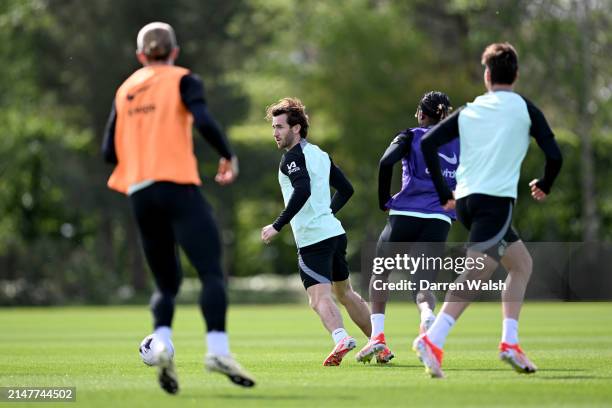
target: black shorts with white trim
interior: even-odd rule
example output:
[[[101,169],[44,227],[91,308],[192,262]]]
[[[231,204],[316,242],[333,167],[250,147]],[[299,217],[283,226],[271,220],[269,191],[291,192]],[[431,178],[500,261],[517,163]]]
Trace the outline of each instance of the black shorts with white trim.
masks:
[[[325,283],[331,284],[332,282],[343,281],[349,278],[349,270],[346,258],[347,238],[346,233],[338,236],[332,237],[313,244],[298,249],[298,261],[300,276],[305,288],[318,284]]]
[[[457,200],[456,207],[458,220],[469,230],[469,249],[486,254],[497,260],[502,258],[508,245],[521,239],[512,226],[512,217],[515,198],[493,196],[482,194],[472,194]]]

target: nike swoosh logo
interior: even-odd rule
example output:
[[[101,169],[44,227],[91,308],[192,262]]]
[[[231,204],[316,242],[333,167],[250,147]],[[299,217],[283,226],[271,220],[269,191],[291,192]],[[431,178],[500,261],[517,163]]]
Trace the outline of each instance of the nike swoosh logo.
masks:
[[[138,93],[140,93],[148,89],[150,85],[146,85],[138,89],[131,94],[128,93],[127,95],[127,99],[128,101],[132,101]]]
[[[454,152],[452,157],[449,157],[441,153],[438,153],[439,156],[447,162],[452,165],[454,165],[458,162],[456,154]]]

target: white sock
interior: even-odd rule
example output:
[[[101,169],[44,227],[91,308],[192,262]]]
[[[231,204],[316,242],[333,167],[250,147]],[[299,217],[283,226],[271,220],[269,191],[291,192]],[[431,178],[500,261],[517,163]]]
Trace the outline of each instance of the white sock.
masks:
[[[421,323],[423,323],[427,320],[431,318],[435,318],[435,316],[433,312],[429,307],[429,305],[425,302],[423,302],[421,307],[421,311],[420,315]]]
[[[427,332],[426,334],[430,341],[434,344],[440,348],[443,348],[445,340],[448,334],[455,323],[455,319],[451,316],[445,313],[441,312],[436,318],[434,322]]]
[[[229,350],[229,346],[228,337],[226,332],[216,331],[211,331],[206,334],[207,350],[209,354],[220,355],[226,356],[230,354]]]
[[[154,331],[154,335],[160,339],[169,349],[173,351],[174,350],[173,345],[171,339],[172,334],[172,330],[170,327],[166,326],[158,326]]]
[[[508,318],[504,318],[503,321],[502,342],[510,344],[518,344],[518,321],[514,319]]]
[[[375,313],[377,314],[371,314],[370,318],[371,320],[372,327],[371,338],[373,338],[384,332],[384,325],[385,315],[380,313]]]
[[[333,331],[332,334],[333,341],[337,344],[344,338],[349,336],[345,329],[341,327],[342,328],[338,328]]]

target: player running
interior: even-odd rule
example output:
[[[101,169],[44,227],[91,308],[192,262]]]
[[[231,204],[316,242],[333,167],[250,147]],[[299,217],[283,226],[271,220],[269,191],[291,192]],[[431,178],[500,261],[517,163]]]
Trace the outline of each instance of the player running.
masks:
[[[381,158],[379,164],[379,178],[378,193],[380,210],[389,211],[387,224],[381,234],[378,243],[378,253],[385,253],[385,243],[395,242],[418,243],[411,248],[414,253],[430,256],[443,256],[443,244],[437,245],[430,243],[445,243],[452,221],[456,218],[454,210],[446,210],[441,207],[433,182],[425,164],[420,145],[422,137],[436,124],[447,116],[452,109],[448,96],[441,92],[433,91],[425,94],[419,102],[415,116],[418,121],[419,127],[404,130],[396,136]],[[394,357],[386,346],[384,331],[385,309],[389,291],[373,289],[375,279],[385,282],[389,279],[387,273],[380,275],[372,275],[370,293],[372,333],[369,341],[365,347],[357,353],[356,358],[359,362],[369,362],[375,355],[378,363],[386,363]],[[455,173],[458,165],[459,141],[455,139],[441,148],[439,154],[439,160],[444,169],[444,177],[452,189],[455,185]],[[430,291],[413,291],[413,296],[421,317],[420,331],[424,333],[434,321],[435,297]],[[390,193],[393,166],[402,160],[402,189],[391,198]],[[436,281],[437,271],[420,269],[414,276],[414,280],[417,284],[420,280]]]
[[[532,271],[532,259],[527,249],[511,225],[513,208],[516,198],[521,165],[529,146],[529,135],[533,136],[546,156],[544,176],[529,183],[532,197],[537,201],[545,200],[562,166],[562,155],[543,113],[529,101],[512,90],[518,74],[518,58],[514,47],[507,42],[488,45],[482,56],[482,63],[485,67],[484,82],[488,91],[435,127],[422,141],[422,149],[444,209],[456,208],[458,218],[469,231],[468,258],[484,260],[484,269],[468,269],[455,282],[488,279],[500,262],[509,271],[502,294],[503,329],[499,357],[519,373],[533,373],[538,369],[527,357],[519,345],[518,322],[526,288]],[[450,330],[463,311],[467,308],[474,294],[457,291],[449,291],[440,312],[427,332],[416,338],[413,347],[430,375],[434,377],[444,377],[441,367],[444,342]],[[444,181],[436,153],[439,147],[458,137],[461,150],[455,194]]]
[[[332,291],[340,303],[344,305],[351,318],[366,336],[370,337],[371,329],[368,306],[351,287],[348,266],[346,259],[347,238],[341,223],[335,216],[353,194],[353,188],[350,182],[333,162],[328,154],[307,141],[309,122],[304,106],[298,98],[284,98],[267,108],[267,119],[272,121],[273,135],[279,149],[286,149],[280,163],[278,177],[286,207],[273,223],[262,228],[261,238],[266,244],[290,222],[298,250],[298,268],[312,308],[320,317],[325,327],[331,334],[336,346],[323,362],[323,366],[338,366],[346,354],[356,347],[356,340],[345,331],[340,311],[332,298]],[[337,190],[330,200],[330,186]]]
[[[177,244],[181,246],[196,269],[203,286],[199,302],[208,330],[206,337],[208,352],[204,362],[207,369],[227,375],[233,383],[247,387],[254,386],[254,380],[230,355],[226,326],[227,299],[221,266],[221,246],[218,229],[210,207],[199,190],[200,180],[196,159],[193,153],[192,128],[193,124],[221,156],[216,181],[223,185],[233,182],[238,173],[237,159],[232,152],[228,142],[207,109],[201,80],[187,69],[173,65],[179,51],[172,27],[164,23],[155,22],[142,27],[137,38],[137,57],[143,67],[132,74],[118,89],[106,128],[103,149],[105,160],[116,165],[108,183],[110,188],[128,195],[139,231],[146,259],[154,277],[157,290],[150,299],[154,322],[154,335],[164,344],[157,357],[160,386],[169,394],[175,394],[180,390],[173,361],[174,349],[171,339],[175,301],[182,279]]]

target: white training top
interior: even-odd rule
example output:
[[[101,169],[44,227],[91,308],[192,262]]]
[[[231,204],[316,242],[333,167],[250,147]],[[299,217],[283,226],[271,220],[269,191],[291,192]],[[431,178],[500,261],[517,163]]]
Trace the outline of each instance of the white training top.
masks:
[[[478,193],[494,196],[516,198],[521,164],[529,147],[531,121],[526,101],[518,94],[511,91],[495,91],[479,96],[460,111],[458,121],[460,137],[460,158],[456,176],[457,183],[455,193],[457,199],[473,194]]]

